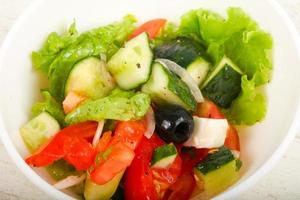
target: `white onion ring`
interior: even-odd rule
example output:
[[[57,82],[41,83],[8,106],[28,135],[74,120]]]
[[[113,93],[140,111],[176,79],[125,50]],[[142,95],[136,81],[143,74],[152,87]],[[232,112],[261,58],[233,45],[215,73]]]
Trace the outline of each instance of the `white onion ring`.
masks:
[[[53,185],[55,188],[60,190],[68,188],[76,185],[80,183],[86,179],[86,174],[84,174],[80,176],[69,176],[64,179],[61,180],[54,184]]]
[[[150,139],[152,136],[155,130],[155,119],[153,110],[151,106],[150,107],[147,113],[146,114],[147,129],[145,133],[144,134],[146,138]]]
[[[104,120],[102,120],[98,122],[98,124],[97,129],[92,142],[93,147],[96,147],[99,141],[102,134],[103,129],[104,125]]]
[[[176,63],[170,60],[166,59],[156,59],[156,61],[160,63],[165,67],[171,71],[179,76],[182,80],[184,82],[187,84],[191,92],[195,99],[198,103],[203,102],[204,102],[204,99],[202,94],[197,84],[187,71]]]

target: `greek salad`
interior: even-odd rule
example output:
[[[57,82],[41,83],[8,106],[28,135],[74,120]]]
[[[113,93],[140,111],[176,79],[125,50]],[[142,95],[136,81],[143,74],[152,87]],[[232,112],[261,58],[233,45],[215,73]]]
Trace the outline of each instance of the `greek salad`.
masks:
[[[44,167],[55,180],[54,187],[60,190],[71,190],[80,198],[88,200],[124,199],[129,200],[168,200],[209,199],[222,192],[239,179],[239,171],[242,166],[241,150],[237,125],[252,125],[263,120],[266,113],[266,96],[257,88],[270,82],[272,67],[271,53],[272,43],[271,35],[260,29],[258,24],[239,8],[228,8],[226,18],[212,11],[203,9],[191,10],[183,15],[178,23],[171,22],[166,19],[153,19],[136,27],[137,18],[129,14],[120,21],[79,33],[74,22],[66,33],[60,34],[54,32],[49,35],[40,50],[32,52],[32,62],[35,69],[48,79],[49,83],[47,88],[40,90],[44,100],[33,105],[30,121],[20,128],[21,136],[30,153],[25,159],[26,163],[33,167]]]

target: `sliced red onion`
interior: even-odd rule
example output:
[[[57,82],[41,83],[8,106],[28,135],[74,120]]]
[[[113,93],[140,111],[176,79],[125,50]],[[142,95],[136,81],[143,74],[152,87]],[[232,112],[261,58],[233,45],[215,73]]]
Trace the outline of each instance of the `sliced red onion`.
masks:
[[[240,151],[235,150],[231,150],[231,152],[234,156],[236,158],[240,158]]]
[[[76,185],[80,183],[86,179],[86,174],[84,174],[80,176],[69,176],[64,179],[63,179],[59,181],[53,185],[55,188],[60,190],[68,188]]]
[[[147,129],[145,133],[144,132],[145,138],[146,136],[149,140],[151,138],[155,130],[155,119],[153,110],[151,106],[150,107],[147,113],[146,114]]]
[[[104,125],[104,122],[106,121],[102,120],[98,122],[98,124],[96,132],[92,142],[92,144],[95,148],[96,147],[99,141],[102,134],[103,129]]]
[[[192,94],[198,103],[201,102],[205,101],[204,100],[203,96],[197,84],[187,71],[176,63],[170,60],[166,59],[156,59],[156,61],[160,63],[171,71],[179,76],[182,80],[184,82],[187,84]]]

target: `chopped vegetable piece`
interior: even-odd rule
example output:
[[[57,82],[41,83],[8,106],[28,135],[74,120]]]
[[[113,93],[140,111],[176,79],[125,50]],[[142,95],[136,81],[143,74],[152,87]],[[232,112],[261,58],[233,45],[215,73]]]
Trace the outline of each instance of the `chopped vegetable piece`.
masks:
[[[102,152],[106,150],[110,142],[112,137],[112,132],[110,131],[106,131],[108,132],[104,132],[98,143],[96,147],[96,151],[98,152]]]
[[[241,81],[242,73],[238,67],[228,58],[224,57],[215,69],[211,73],[203,84],[202,87],[203,94],[212,101],[219,106],[223,108],[229,108],[233,100],[237,98],[241,90]]]
[[[26,124],[20,128],[21,135],[25,144],[26,144],[27,148],[32,152],[36,150],[45,142],[52,136],[57,133],[60,129],[60,127],[58,123],[51,115],[46,112],[43,112],[31,120]]]
[[[94,101],[88,101],[77,108],[73,111],[67,115],[65,120],[68,124],[72,124],[80,122],[92,120],[95,121],[99,121],[105,119],[111,119],[125,121],[138,119],[144,116],[148,110],[150,106],[150,99],[149,95],[140,92],[132,95],[132,92],[125,92],[121,95],[129,95],[127,96],[120,96],[117,94],[112,93],[111,95]]]
[[[113,145],[109,147],[106,151],[108,151],[111,153],[108,153],[107,159],[104,159],[104,162],[99,164],[100,165],[96,165],[94,170],[90,173],[91,179],[93,182],[99,185],[102,185],[107,183],[111,180],[119,173],[126,169],[131,163],[134,158],[135,155],[133,150],[131,149],[126,145],[120,142],[118,143]]]
[[[110,200],[113,195],[117,189],[118,186],[124,173],[124,171],[122,171],[115,176],[114,176],[112,180],[111,180],[105,184],[101,185],[99,185],[93,182],[90,177],[88,177],[85,183],[84,196],[86,200]]]
[[[136,29],[129,37],[129,39],[131,39],[139,35],[144,32],[146,32],[149,36],[152,39],[156,37],[161,29],[164,27],[167,21],[166,19],[154,19],[146,22]]]
[[[63,129],[59,132],[51,139],[46,143],[39,148],[34,154],[26,158],[26,163],[32,166],[38,167],[47,166],[60,159],[64,159],[71,164],[78,170],[85,170],[89,168],[92,164],[94,160],[96,153],[92,146],[86,139],[91,137],[95,134],[97,123],[87,122],[71,126]]]
[[[166,168],[170,166],[175,160],[177,156],[177,151],[175,145],[171,143],[172,144],[169,144],[156,148],[153,153],[151,164],[153,168]]]
[[[238,133],[236,129],[233,125],[230,125],[228,129],[227,134],[225,141],[224,146],[232,150],[238,151],[239,153],[240,149],[240,144],[239,137]]]
[[[199,188],[199,189],[203,189],[203,192],[202,192],[194,198],[197,199],[210,199],[215,195],[223,191],[229,187],[237,181],[239,176],[236,160],[231,160],[231,161],[210,172],[205,174],[197,168],[194,170],[196,175],[198,179],[197,184]]]
[[[123,48],[119,49],[119,51],[114,54],[107,64],[107,67],[110,73],[112,74],[120,88],[127,90],[136,88],[147,81],[150,75],[153,56],[150,46],[147,34],[143,33],[127,42]]]
[[[233,160],[234,160],[234,156],[232,154],[230,150],[224,147],[222,147],[217,150],[217,151],[210,154],[202,161],[196,166],[196,169],[205,175],[208,173],[217,169]]]
[[[51,95],[49,91],[43,90],[41,93],[45,100],[44,102],[39,102],[33,105],[31,112],[32,117],[36,117],[38,115],[43,112],[47,112],[58,121],[61,126],[64,127],[65,123],[64,121],[65,115],[61,105],[55,101],[55,100]]]
[[[212,102],[208,100],[206,100],[203,102],[198,104],[196,114],[198,117],[205,118],[222,119],[226,118],[224,116],[217,106]]]
[[[65,95],[67,95],[71,92],[74,92],[82,96],[89,98],[96,99],[104,97],[110,93],[110,91],[114,89],[116,84],[107,69],[105,62],[95,57],[89,57],[82,60],[75,64],[75,65],[70,73],[66,83],[65,91]]]
[[[189,110],[195,110],[197,103],[190,90],[188,86],[184,82],[158,62],[155,62],[152,67],[152,72],[150,78],[147,82],[142,88],[143,92],[150,94],[152,100],[159,104],[163,104],[168,103],[173,104],[180,105]]]
[[[151,159],[153,150],[157,147],[161,146],[165,143],[155,134],[149,139],[144,136],[142,140],[135,151],[136,155],[132,163],[128,168],[125,175],[124,179],[124,183],[125,199],[136,200],[157,200],[158,196],[155,187],[153,183],[153,176],[152,172],[150,168]]]
[[[64,101],[63,102],[63,108],[65,113],[67,114],[69,113],[77,107],[87,98],[85,97],[80,95],[74,92],[69,92],[71,93],[68,93]]]

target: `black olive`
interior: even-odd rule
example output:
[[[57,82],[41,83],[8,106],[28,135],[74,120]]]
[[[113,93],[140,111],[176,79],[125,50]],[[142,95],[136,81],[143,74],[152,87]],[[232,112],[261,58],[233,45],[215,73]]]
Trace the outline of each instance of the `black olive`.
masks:
[[[155,111],[156,131],[159,137],[163,139],[165,141],[169,143],[172,142],[178,144],[178,143],[182,143],[188,140],[194,128],[194,124],[192,116],[189,112],[182,107],[177,105],[172,105],[168,104],[157,108]]]

